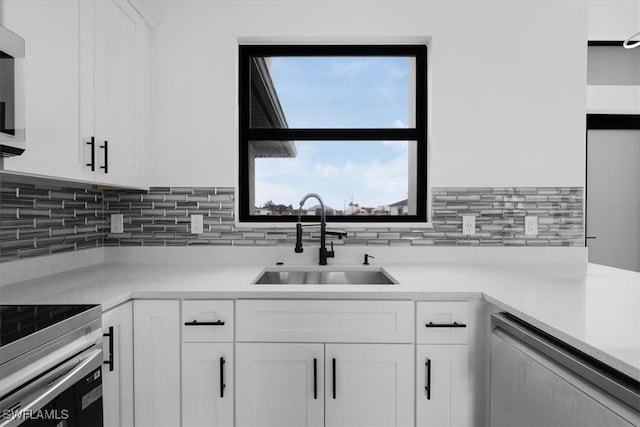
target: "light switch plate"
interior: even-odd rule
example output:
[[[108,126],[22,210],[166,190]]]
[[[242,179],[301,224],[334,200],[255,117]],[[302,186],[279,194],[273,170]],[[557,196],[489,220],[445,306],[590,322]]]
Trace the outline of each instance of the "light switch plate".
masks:
[[[463,235],[474,235],[475,233],[475,216],[463,216],[463,222],[462,231]]]
[[[110,228],[110,232],[115,234],[119,234],[124,232],[123,222],[123,214],[111,214]]]
[[[526,216],[525,219],[525,235],[528,236],[537,236],[538,234],[538,218],[535,216]]]
[[[194,234],[202,234],[203,232],[203,215],[191,215],[191,233]]]

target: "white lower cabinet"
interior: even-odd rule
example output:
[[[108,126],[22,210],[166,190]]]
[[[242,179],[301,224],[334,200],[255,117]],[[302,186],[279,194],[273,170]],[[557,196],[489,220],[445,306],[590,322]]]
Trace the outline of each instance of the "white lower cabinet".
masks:
[[[136,300],[105,314],[105,330],[114,325],[114,351],[122,372],[113,378],[105,370],[105,413],[105,425],[131,425],[130,386],[122,382],[130,372],[118,360],[125,349],[127,321],[133,308],[134,425],[139,426],[221,426],[256,427],[271,426],[356,427],[467,426],[470,422],[468,302],[452,302],[288,300],[184,300]],[[374,333],[375,327],[383,331],[379,336]],[[117,388],[120,399],[113,399]]]
[[[468,352],[468,345],[418,345],[416,353],[416,393],[417,425],[426,427],[437,426],[469,426],[468,408],[469,402],[468,377],[469,373]]]
[[[236,386],[236,425],[244,427],[273,426],[383,426],[414,426],[414,304],[409,301],[294,301],[239,300],[237,305]],[[377,336],[373,330],[377,327],[381,332]],[[281,342],[284,337],[292,342]]]
[[[134,374],[135,396],[135,426],[163,426],[172,427],[179,426],[181,422],[180,411],[180,302],[176,300],[134,300]]]
[[[238,426],[385,426],[414,426],[413,405],[413,344],[335,344],[299,343],[239,343],[237,347],[236,384],[237,390],[236,405],[237,411],[236,418]]]
[[[134,401],[133,364],[133,319],[132,302],[127,302],[104,313],[102,317],[103,330],[104,334],[103,346],[104,362],[102,370],[103,394],[103,418],[105,427],[130,426],[134,425]]]
[[[237,343],[236,348],[236,426],[276,426],[319,427],[324,426],[324,345],[309,343]]]
[[[198,426],[203,427],[234,427],[234,351],[233,337],[234,327],[234,302],[229,300],[184,300],[182,304],[182,384],[182,427]]]
[[[414,426],[414,407],[413,344],[325,344],[325,425],[338,427],[355,426],[385,427],[394,426]]]
[[[233,398],[234,394],[233,383],[233,343],[183,343],[182,350],[182,427],[200,426],[233,427]]]
[[[416,426],[427,427],[467,426],[471,424],[470,417],[469,344],[469,304],[465,301],[448,302],[444,301],[429,301],[416,304],[417,332],[416,363]]]

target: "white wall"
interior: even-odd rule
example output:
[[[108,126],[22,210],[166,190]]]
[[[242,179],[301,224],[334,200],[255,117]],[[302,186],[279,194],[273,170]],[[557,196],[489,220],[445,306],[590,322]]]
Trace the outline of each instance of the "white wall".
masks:
[[[430,186],[584,186],[585,143],[587,6],[584,1],[197,1],[151,0],[162,21],[151,33],[152,147],[149,184],[153,186],[237,186],[237,47],[239,40],[262,39],[269,41],[318,41],[361,40],[365,42],[398,41],[398,37],[426,40],[431,36],[430,77]]]
[[[588,30],[589,40],[612,40],[617,41],[624,40],[636,32],[640,31],[640,0],[587,0],[588,22]]]

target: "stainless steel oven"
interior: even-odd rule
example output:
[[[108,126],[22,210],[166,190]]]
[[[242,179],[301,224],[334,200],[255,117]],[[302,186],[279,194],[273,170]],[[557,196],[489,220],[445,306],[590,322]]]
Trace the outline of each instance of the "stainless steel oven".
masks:
[[[0,427],[21,426],[91,427],[103,425],[102,400],[102,348],[101,307],[92,305],[1,305],[0,310]]]

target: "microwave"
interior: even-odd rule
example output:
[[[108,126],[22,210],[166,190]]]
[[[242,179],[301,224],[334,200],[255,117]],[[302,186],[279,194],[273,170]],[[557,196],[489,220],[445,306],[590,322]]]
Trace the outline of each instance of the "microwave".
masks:
[[[25,108],[24,78],[22,66],[25,55],[25,43],[23,38],[4,27],[0,26],[0,157],[7,157],[23,154],[25,148],[25,120],[24,116]]]

